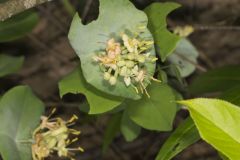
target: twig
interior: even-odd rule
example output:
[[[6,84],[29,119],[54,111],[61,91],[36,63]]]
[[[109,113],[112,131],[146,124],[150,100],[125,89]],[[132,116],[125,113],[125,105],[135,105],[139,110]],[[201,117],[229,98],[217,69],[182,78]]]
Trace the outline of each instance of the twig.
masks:
[[[8,0],[7,2],[3,3],[0,4],[0,21],[3,21],[21,12],[34,7],[43,3],[51,1],[52,0]]]
[[[195,30],[216,30],[214,31],[219,30],[221,31],[228,30],[240,31],[240,26],[228,26],[214,25],[216,26],[212,25],[214,26],[208,25],[205,26],[201,25],[194,25]]]

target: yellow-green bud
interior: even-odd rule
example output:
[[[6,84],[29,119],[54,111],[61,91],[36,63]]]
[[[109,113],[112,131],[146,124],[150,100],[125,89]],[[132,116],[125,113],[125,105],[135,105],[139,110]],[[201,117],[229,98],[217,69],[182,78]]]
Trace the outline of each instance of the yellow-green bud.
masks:
[[[129,60],[133,60],[135,58],[134,54],[128,54],[127,57]]]
[[[56,138],[52,137],[51,139],[48,139],[47,144],[48,149],[49,148],[53,148],[57,143],[57,142]]]
[[[114,85],[118,82],[117,81],[116,77],[112,76],[111,76],[109,80],[110,85]]]
[[[140,63],[144,63],[146,59],[144,55],[139,55],[137,58],[137,59]]]
[[[121,68],[120,73],[121,76],[125,76],[127,73],[127,67],[125,66]]]
[[[120,67],[121,67],[125,65],[125,61],[121,60],[116,64]]]
[[[110,73],[106,72],[104,74],[104,80],[109,80],[111,76]]]
[[[126,73],[127,75],[131,75],[132,73],[133,72],[129,69],[127,69]]]
[[[133,68],[135,65],[136,64],[132,61],[126,61],[126,66],[129,68]]]
[[[60,134],[66,133],[68,130],[69,129],[65,126],[63,126],[57,129],[52,131],[51,134],[52,136],[56,136]]]
[[[126,49],[122,50],[121,54],[127,54],[128,52],[129,51],[125,48]]]

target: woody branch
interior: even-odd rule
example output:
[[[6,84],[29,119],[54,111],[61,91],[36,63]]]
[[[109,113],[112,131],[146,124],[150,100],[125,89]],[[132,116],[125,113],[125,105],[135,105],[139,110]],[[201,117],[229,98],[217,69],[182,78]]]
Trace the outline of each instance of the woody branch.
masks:
[[[0,3],[0,21],[3,21],[21,12],[34,7],[38,5],[52,0],[9,0],[3,3]]]

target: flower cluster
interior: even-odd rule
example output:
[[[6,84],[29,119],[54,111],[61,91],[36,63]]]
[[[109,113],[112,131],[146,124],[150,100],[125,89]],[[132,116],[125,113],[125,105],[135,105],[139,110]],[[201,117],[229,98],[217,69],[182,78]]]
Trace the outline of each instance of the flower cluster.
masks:
[[[145,93],[149,96],[146,90],[146,86],[150,83],[150,80],[157,80],[151,76],[147,71],[147,66],[146,68],[147,63],[154,63],[157,59],[156,57],[151,55],[150,51],[152,50],[153,45],[153,41],[149,40],[145,40],[139,37],[140,36],[131,37],[124,33],[120,34],[120,41],[113,38],[108,40],[106,46],[105,50],[97,53],[97,55],[93,57],[94,61],[98,63],[103,73],[104,80],[108,81],[110,85],[116,85],[118,82],[118,80],[123,81],[127,87],[130,86],[134,87],[138,94],[140,88],[141,93]]]
[[[74,135],[76,136],[80,134],[80,132],[76,130],[72,129],[67,128],[71,125],[78,119],[75,115],[67,122],[60,118],[49,119],[49,117],[42,116],[41,119],[41,123],[39,127],[34,131],[33,136],[34,143],[32,145],[32,154],[33,160],[42,160],[45,158],[49,157],[52,153],[57,152],[58,156],[61,157],[67,157],[72,159],[73,160],[72,156],[71,158],[72,151],[83,151],[82,147],[76,148],[67,148],[67,146],[74,142],[75,142],[79,139],[78,138],[70,139],[69,137],[70,135]]]

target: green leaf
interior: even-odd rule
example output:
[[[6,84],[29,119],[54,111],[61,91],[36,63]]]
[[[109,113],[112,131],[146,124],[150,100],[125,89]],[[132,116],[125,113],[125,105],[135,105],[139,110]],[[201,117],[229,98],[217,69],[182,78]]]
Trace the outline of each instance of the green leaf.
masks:
[[[9,0],[0,0],[0,3],[4,3],[5,2]]]
[[[128,142],[132,141],[137,138],[137,137],[140,133],[141,131],[141,127],[137,125],[137,124],[132,121],[128,115],[129,114],[125,111],[123,114],[121,122],[121,131],[126,141]]]
[[[233,160],[238,160],[240,156],[239,147],[240,149],[240,126],[239,128],[240,121],[239,117],[240,113],[240,108],[237,106],[225,101],[216,99],[199,98],[185,101],[180,101],[179,103],[187,106],[194,121],[199,131],[200,135],[203,139],[225,155],[229,158]]]
[[[23,86],[19,86],[12,89],[5,94],[2,98],[0,102],[0,119],[1,123],[0,128],[0,152],[2,156],[3,160],[32,160],[31,148],[31,144],[25,142],[31,140],[33,131],[37,126],[40,121],[40,117],[44,110],[44,104],[34,95],[29,87]]]
[[[39,18],[37,13],[32,11],[26,11],[13,17],[4,21],[0,22],[0,42],[6,42],[15,40],[20,38],[24,36],[31,31],[36,26],[38,22],[38,18]]]
[[[159,53],[162,61],[165,61],[168,56],[173,52],[176,47],[178,42],[180,39],[180,37],[168,31],[167,26],[166,18],[168,14],[180,6],[179,4],[171,2],[167,2],[165,3],[153,3],[144,10],[147,15],[149,20],[148,27],[153,35],[154,37],[155,42],[157,46],[157,53]]]
[[[117,38],[122,32],[129,31],[134,32],[141,26],[147,26],[147,17],[145,13],[135,8],[135,6],[128,0],[119,0],[115,1],[109,0],[100,0],[100,14],[97,20],[91,23],[86,26],[81,23],[81,20],[78,15],[74,17],[69,34],[69,39],[71,44],[79,57],[80,57],[83,74],[87,82],[100,90],[109,94],[126,98],[135,99],[140,99],[141,97],[138,93],[137,95],[134,87],[126,87],[123,81],[118,81],[115,86],[110,86],[104,79],[103,74],[98,64],[93,62],[93,57],[96,56],[96,52],[106,48],[106,42],[112,37]],[[154,74],[155,68],[155,63],[148,63],[146,66],[150,76]],[[145,28],[144,37],[148,39],[153,39],[151,33]],[[154,48],[150,53],[155,56]]]
[[[225,91],[228,89],[240,84],[240,66],[226,66],[224,67],[212,70],[209,71],[199,76],[194,80],[193,81],[189,88],[190,92],[193,94],[200,94],[214,92]]]
[[[6,75],[17,72],[21,67],[24,61],[24,57],[23,56],[19,57],[15,57],[7,55],[1,54],[0,55],[0,77],[6,76]]]
[[[163,146],[158,154],[157,158],[155,159],[160,160],[165,160],[173,158],[175,156],[190,145],[194,143],[199,140],[200,140],[200,137],[196,127],[192,119],[188,118],[178,126],[178,127],[174,132],[168,139]],[[240,107],[240,95],[239,97],[240,90],[240,86],[237,86],[223,93],[219,98],[225,100],[226,100],[236,105],[239,105]]]
[[[175,66],[179,66],[178,67],[181,77],[186,77],[190,75],[190,74],[194,72],[195,68],[196,68],[194,64],[198,63],[197,62],[198,52],[197,50],[189,40],[185,38],[182,39],[181,39],[177,45],[177,46],[173,54],[168,57],[168,59],[171,63],[172,64],[177,65]]]
[[[103,148],[102,149],[103,153],[105,153],[109,147],[109,146],[112,142],[115,137],[120,130],[120,126],[122,114],[120,113],[113,115],[109,121],[109,124],[108,124],[104,134],[103,144]]]
[[[153,82],[147,89],[151,97],[149,98],[145,96],[140,100],[135,101],[130,99],[127,103],[127,110],[128,114],[133,121],[137,124],[146,129],[152,130],[163,131],[168,131],[172,129],[172,124],[176,113],[176,109],[175,96],[171,88],[166,84]]]
[[[231,88],[228,90],[222,93],[219,98],[225,100],[226,100],[236,105],[240,106],[240,93],[239,95],[240,91],[240,85],[236,86],[233,86],[235,87]]]
[[[121,104],[123,100],[122,98],[115,97],[107,94],[98,90],[92,86],[87,83],[84,78],[80,67],[77,67],[73,72],[64,78],[59,82],[59,87],[61,98],[64,94],[69,93],[71,93],[76,94],[81,93],[85,95],[87,99],[90,106],[90,109],[89,114],[97,114],[109,111]]]
[[[178,126],[178,127],[171,135],[166,141],[159,152],[156,158],[156,160],[170,160],[179,153],[186,148],[199,140],[200,140],[200,136],[196,127],[191,118],[189,117]]]

